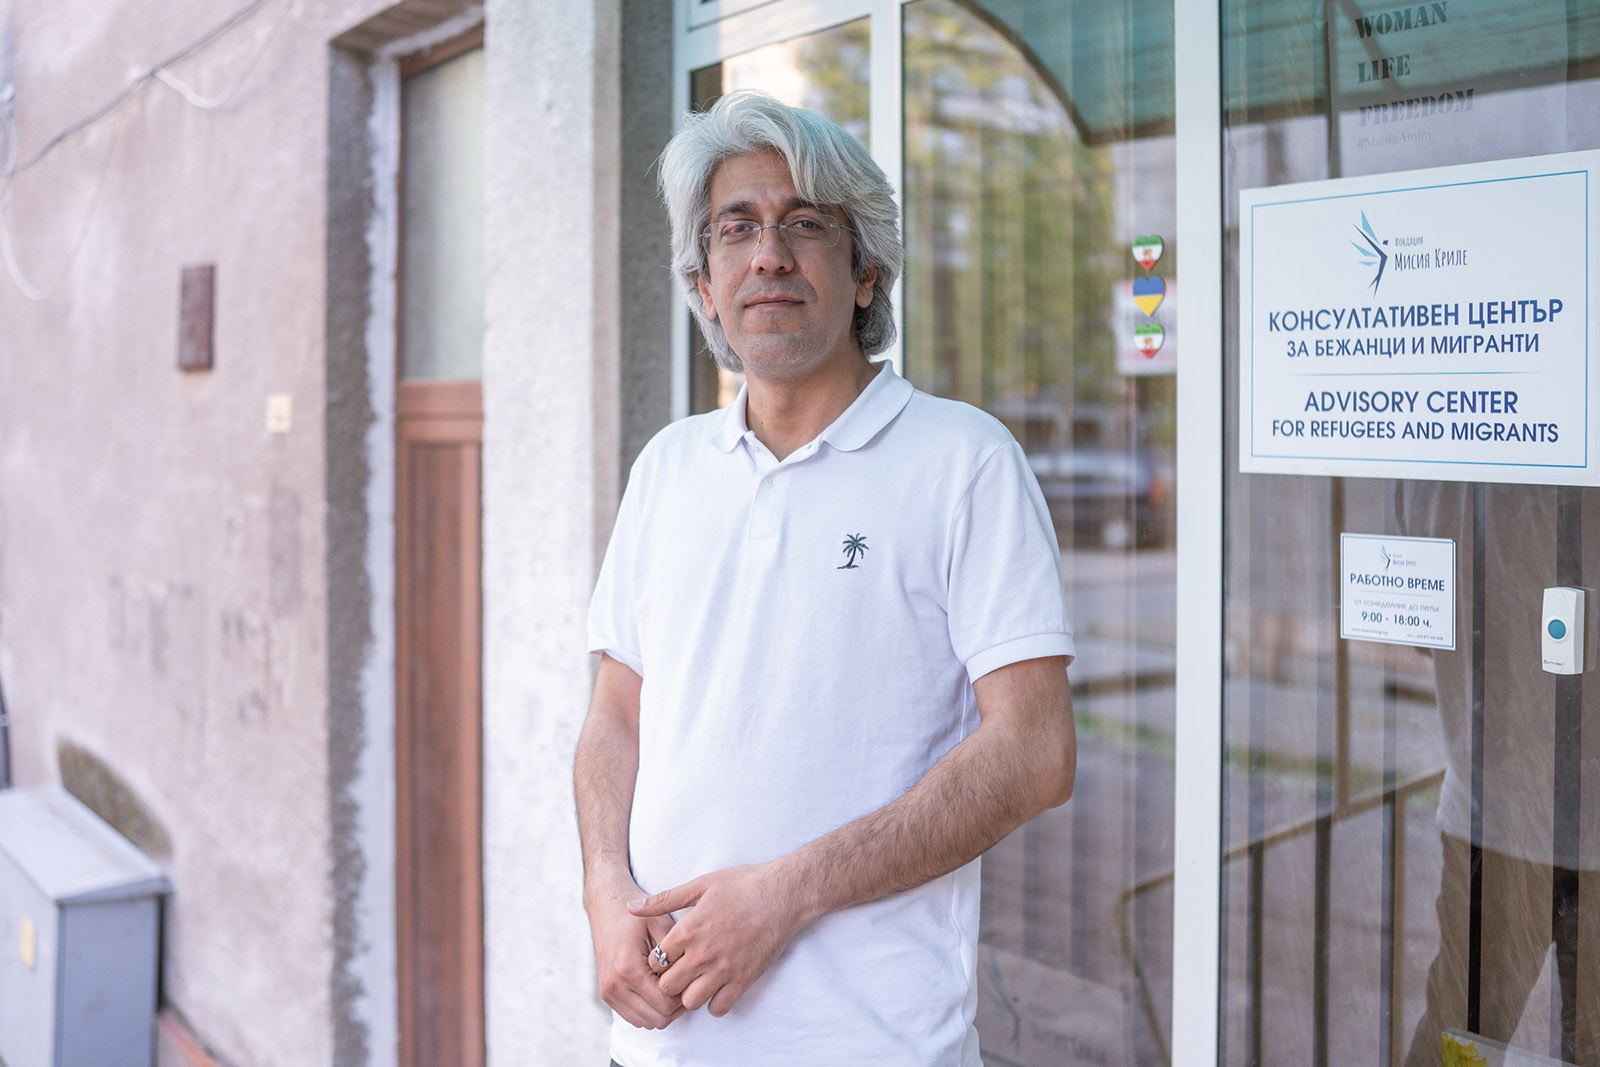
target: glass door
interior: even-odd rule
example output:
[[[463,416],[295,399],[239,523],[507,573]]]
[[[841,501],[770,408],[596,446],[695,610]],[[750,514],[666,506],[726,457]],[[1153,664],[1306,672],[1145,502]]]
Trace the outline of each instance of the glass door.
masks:
[[[1559,332],[1547,305],[1512,312],[1466,301],[1481,278],[1507,278],[1506,293],[1566,284],[1553,256],[1593,240],[1591,178],[1560,189],[1543,178],[1593,163],[1565,154],[1600,148],[1600,15],[1592,5],[1516,0],[1508,3],[1227,0],[1222,4],[1225,420],[1224,652],[1220,1062],[1231,1064],[1600,1063],[1600,687],[1581,674],[1550,673],[1542,645],[1547,589],[1588,587],[1590,621],[1600,563],[1600,493],[1547,456],[1556,442],[1534,400],[1556,366],[1588,367],[1589,331]],[[1290,291],[1293,278],[1314,279],[1321,297],[1301,305],[1261,307],[1262,295]],[[1338,215],[1338,242],[1308,243],[1301,225]],[[1593,280],[1576,283],[1572,323],[1585,317]],[[1257,413],[1292,398],[1296,408],[1262,429]],[[1581,410],[1589,380],[1580,372],[1567,382]],[[1362,320],[1355,333],[1336,324],[1333,311]],[[1517,247],[1514,263],[1487,249]]]
[[[1166,1061],[1170,1036],[1175,584],[1174,422],[1178,253],[1174,236],[1171,11],[1156,5],[1024,5],[917,0],[904,6],[905,374],[922,389],[982,407],[1005,423],[1024,448],[1055,519],[1078,655],[1070,671],[1079,732],[1078,788],[1071,803],[1032,820],[984,856],[978,1023],[984,1061],[993,1065],[1146,1064]]]

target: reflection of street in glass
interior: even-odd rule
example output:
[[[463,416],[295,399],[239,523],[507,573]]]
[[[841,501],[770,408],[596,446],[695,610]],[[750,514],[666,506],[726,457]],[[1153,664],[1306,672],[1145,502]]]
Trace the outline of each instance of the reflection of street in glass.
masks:
[[[1282,1063],[1305,1062],[1325,1024],[1333,1063],[1380,1063],[1400,1039],[1401,1022],[1420,1014],[1426,966],[1434,941],[1429,905],[1440,867],[1433,813],[1437,798],[1439,748],[1427,729],[1433,712],[1427,659],[1411,649],[1369,644],[1374,653],[1350,662],[1347,757],[1329,760],[1332,714],[1318,718],[1337,704],[1332,670],[1320,669],[1317,658],[1291,646],[1274,668],[1277,678],[1232,673],[1226,698],[1235,707],[1256,709],[1256,731],[1229,732],[1225,749],[1225,795],[1251,801],[1228,805],[1224,859],[1225,943],[1224,1062]],[[1327,973],[1326,989],[1351,992],[1318,1000],[1318,954]],[[1392,978],[1385,978],[1385,949],[1396,947]],[[1385,758],[1398,751],[1402,761],[1386,776]]]
[[[1173,523],[1171,461],[1154,448],[1070,446],[1053,450],[1029,452],[1029,460],[1051,512],[1060,539],[1066,544],[1092,544],[1111,550],[1160,546],[1169,542]]]
[[[1398,499],[1407,532],[1454,539],[1469,562],[1464,571],[1477,582],[1469,597],[1493,606],[1476,617],[1463,603],[1456,624],[1479,630],[1474,643],[1433,652],[1438,694],[1437,718],[1446,766],[1438,809],[1438,835],[1444,859],[1436,899],[1437,952],[1428,972],[1426,1010],[1418,1021],[1404,1062],[1409,1067],[1435,1067],[1442,1062],[1441,1034],[1451,1026],[1514,1046],[1558,1052],[1565,1061],[1588,1065],[1600,1062],[1600,995],[1591,983],[1600,942],[1600,911],[1593,888],[1600,885],[1600,824],[1584,817],[1582,735],[1600,728],[1592,709],[1600,704],[1575,675],[1559,679],[1543,670],[1538,626],[1545,588],[1559,584],[1562,554],[1581,559],[1584,538],[1574,491],[1549,487],[1418,482],[1405,484]],[[1554,958],[1552,993],[1536,999],[1531,994]]]
[[[1170,1026],[1171,890],[1158,876],[1171,866],[1175,556],[1170,550],[1132,553],[1069,548],[1063,550],[1069,608],[1075,623],[1078,657],[1070,671],[1079,730],[1078,784],[1073,801],[1034,820],[997,845],[984,857],[984,900],[980,938],[978,1022],[985,1060],[991,1065],[1136,1064],[1161,1063]],[[1147,882],[1148,890],[1131,896],[1129,888]]]
[[[1223,1063],[1305,1062],[1309,1049],[1327,1048],[1331,1062],[1439,1064],[1443,1030],[1465,1028],[1514,1046],[1589,1064],[1599,999],[1588,985],[1600,943],[1600,912],[1575,907],[1593,875],[1596,822],[1578,798],[1587,769],[1579,744],[1585,702],[1559,699],[1560,683],[1540,669],[1539,622],[1542,588],[1558,583],[1558,490],[1548,487],[1406,482],[1353,485],[1322,499],[1303,482],[1279,481],[1270,509],[1240,503],[1249,536],[1238,535],[1227,627],[1224,756]],[[1338,577],[1316,551],[1352,529],[1446,539],[1456,546],[1457,648],[1434,650],[1338,638]],[[1600,523],[1566,535],[1568,557],[1580,554],[1580,539],[1600,537]]]
[[[1120,550],[1170,545],[1174,530],[1174,463],[1169,446],[1135,442],[1143,435],[1116,406],[1070,405],[1061,397],[1048,394],[1018,394],[993,402],[987,409],[1005,424],[1023,447],[1056,526],[1061,544]]]
[[[1078,781],[1072,801],[1016,830],[985,856],[977,1021],[985,1060],[994,1067],[1162,1063],[1171,989],[1170,887],[1130,895],[1131,888],[1171,867],[1175,594],[1173,476],[1175,377],[1139,354],[1116,312],[1122,299],[1145,320],[1128,292],[1130,271],[1146,275],[1159,258],[1163,286],[1175,282],[1176,252],[1154,235],[1174,232],[1175,153],[1170,135],[1135,136],[1123,72],[1132,68],[1131,41],[1117,35],[1105,43],[1110,83],[1078,67],[1070,84],[1044,76],[1036,50],[1067,40],[1068,7],[1041,5],[1021,38],[1010,38],[978,6],[948,0],[917,0],[902,7],[904,39],[905,346],[907,376],[928,393],[973,403],[1003,422],[1026,455],[1056,528],[1078,657],[1070,670],[1078,732]],[[1139,78],[1141,92],[1170,93],[1170,68]],[[1095,9],[1121,25],[1133,9],[1116,1]],[[1074,108],[1092,101],[1106,105],[1096,123]],[[1133,351],[1137,372],[1119,361]]]

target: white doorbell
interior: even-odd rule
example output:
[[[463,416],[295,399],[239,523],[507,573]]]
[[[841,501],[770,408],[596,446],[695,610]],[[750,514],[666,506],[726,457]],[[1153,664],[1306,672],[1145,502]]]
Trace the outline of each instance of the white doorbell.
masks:
[[[1556,674],[1581,674],[1584,670],[1584,640],[1585,590],[1572,587],[1551,587],[1544,590],[1543,613],[1541,625],[1542,666],[1545,671]]]

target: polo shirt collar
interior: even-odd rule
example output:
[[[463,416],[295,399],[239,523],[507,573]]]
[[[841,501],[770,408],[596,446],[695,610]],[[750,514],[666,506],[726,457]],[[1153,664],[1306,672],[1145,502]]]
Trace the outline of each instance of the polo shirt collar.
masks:
[[[731,452],[748,431],[748,427],[745,415],[748,386],[742,383],[736,399],[720,411],[712,423],[713,431],[710,436],[711,442],[722,452]]]
[[[914,391],[912,384],[896,374],[893,365],[885,361],[878,372],[852,404],[819,435],[818,440],[840,451],[853,451],[866,445],[896,417],[909,401]]]
[[[914,393],[914,386],[896,374],[892,364],[884,361],[879,371],[847,409],[818,436],[818,440],[842,451],[853,451],[866,445],[902,411]],[[722,452],[731,452],[749,431],[746,417],[747,385],[742,385],[736,399],[722,410],[714,422],[710,440]]]

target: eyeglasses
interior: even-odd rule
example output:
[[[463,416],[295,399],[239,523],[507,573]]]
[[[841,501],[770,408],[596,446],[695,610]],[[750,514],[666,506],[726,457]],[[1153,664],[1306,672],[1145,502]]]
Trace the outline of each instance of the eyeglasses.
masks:
[[[751,220],[733,219],[716,222],[699,236],[708,253],[716,255],[751,254],[759,248],[766,229],[776,229],[783,244],[793,252],[834,248],[838,244],[841,231],[852,231],[850,227],[823,217],[808,215],[795,215],[781,223],[764,226]]]

